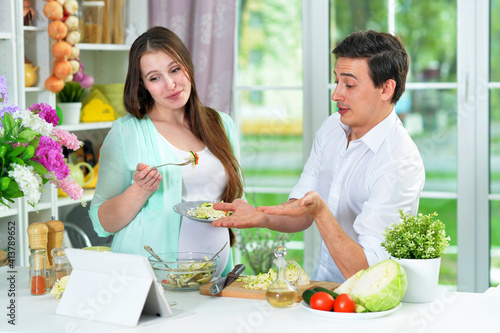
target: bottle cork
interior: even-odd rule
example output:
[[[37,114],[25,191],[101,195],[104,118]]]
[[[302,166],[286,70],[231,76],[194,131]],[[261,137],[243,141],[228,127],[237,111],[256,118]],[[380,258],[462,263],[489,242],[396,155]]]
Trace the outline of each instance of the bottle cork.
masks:
[[[49,263],[49,267],[53,265],[53,260],[52,249],[62,247],[63,241],[64,223],[58,220],[52,220],[44,223],[48,228],[48,236],[47,251],[47,255]]]
[[[27,232],[28,234],[29,246],[31,250],[38,249],[44,249],[46,254],[47,249],[48,237],[49,228],[46,224],[39,222],[34,222],[28,226]],[[49,262],[47,258],[46,263],[47,267],[49,266]]]

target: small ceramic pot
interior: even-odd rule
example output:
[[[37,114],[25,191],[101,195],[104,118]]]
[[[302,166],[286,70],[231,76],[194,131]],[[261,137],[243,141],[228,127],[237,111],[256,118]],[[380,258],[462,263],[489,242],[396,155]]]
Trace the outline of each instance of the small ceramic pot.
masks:
[[[441,258],[425,259],[402,259],[392,258],[396,261],[403,267],[407,275],[408,287],[406,292],[402,300],[404,302],[420,303],[431,302],[435,300],[438,284]]]

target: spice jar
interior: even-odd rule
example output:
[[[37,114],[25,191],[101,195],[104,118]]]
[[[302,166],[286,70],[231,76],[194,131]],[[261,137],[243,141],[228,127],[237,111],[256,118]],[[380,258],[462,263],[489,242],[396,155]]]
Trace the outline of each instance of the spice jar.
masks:
[[[46,249],[32,249],[30,256],[30,287],[32,295],[42,295],[46,293]]]
[[[53,260],[53,264],[49,270],[49,289],[52,289],[55,283],[63,277],[68,275],[72,272],[72,268],[65,254],[65,248],[61,247],[55,248],[51,251]]]

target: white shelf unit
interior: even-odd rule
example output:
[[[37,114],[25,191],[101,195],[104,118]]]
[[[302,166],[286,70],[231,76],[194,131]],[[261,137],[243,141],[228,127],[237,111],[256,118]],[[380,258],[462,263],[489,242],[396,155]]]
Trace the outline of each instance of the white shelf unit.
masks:
[[[22,1],[16,0],[0,0],[0,58],[0,74],[6,77],[9,95],[9,103],[18,105],[24,109],[35,103],[46,103],[55,107],[56,102],[55,94],[44,89],[44,81],[50,75],[52,66],[50,39],[47,32],[48,20],[43,14],[43,7],[46,1],[30,0],[36,13],[35,26],[23,27],[22,9]],[[9,223],[14,221],[16,226],[15,235],[15,265],[27,266],[29,253],[27,234],[27,228],[29,224],[37,221],[44,222],[54,218],[58,219],[80,203],[67,197],[61,198],[57,197],[57,191],[53,185],[46,184],[36,212],[23,198],[17,199],[9,208],[0,204],[0,234],[6,234]],[[81,51],[80,58],[85,67],[85,73],[93,76],[96,84],[124,83],[128,64],[128,52],[131,45],[103,44],[78,44]],[[124,21],[126,27],[132,26],[135,31],[142,33],[148,29],[148,3],[141,0],[128,0],[124,9]],[[85,123],[61,127],[77,135],[80,140],[87,138],[101,144],[113,122],[101,122],[99,123]],[[26,56],[38,68],[36,84],[31,87],[24,87],[24,60]],[[95,191],[87,188],[84,192],[83,198],[89,206]]]
[[[13,0],[0,0],[0,21],[0,75],[5,76],[8,86],[9,100],[11,103],[15,103],[19,100],[18,83],[17,71],[16,70],[18,66],[17,63],[18,59],[16,43],[16,23],[14,20],[16,9],[16,7]]]
[[[38,1],[32,3],[36,12],[42,15],[36,15],[35,26],[25,27],[22,19],[23,7],[22,1],[14,0],[0,0],[0,54],[0,75],[5,76],[7,82],[9,95],[9,104],[15,104],[24,109],[35,103],[46,103],[55,106],[55,96],[44,89],[44,79],[50,72],[50,61],[49,38],[47,32],[48,20],[43,15],[43,10],[44,2]],[[15,265],[27,265],[28,253],[28,244],[26,231],[29,224],[34,220],[33,215],[37,214],[24,198],[16,200],[9,208],[2,205],[0,212],[0,233],[6,233],[8,224],[15,223],[15,232],[13,242],[15,246]],[[54,215],[53,202],[53,191],[50,185],[45,185],[41,200],[37,207],[40,214],[40,220]],[[37,79],[33,87],[25,88],[24,71],[25,57],[38,67]]]
[[[80,50],[99,51],[126,51],[128,52],[130,48],[130,45],[124,44],[94,44],[82,43],[77,45],[77,46]]]

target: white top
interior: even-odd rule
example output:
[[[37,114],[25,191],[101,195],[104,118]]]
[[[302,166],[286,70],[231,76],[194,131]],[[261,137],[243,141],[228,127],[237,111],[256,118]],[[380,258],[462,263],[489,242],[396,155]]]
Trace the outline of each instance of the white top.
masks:
[[[351,129],[340,122],[340,117],[338,113],[332,115],[323,123],[316,136],[311,153],[299,181],[290,194],[290,198],[300,198],[310,191],[317,191],[325,201],[343,229],[350,237],[361,245],[370,266],[389,257],[388,253],[381,247],[384,229],[400,220],[399,210],[413,214],[417,213],[420,194],[423,188],[425,180],[424,166],[417,148],[394,111],[390,115],[358,140],[351,141],[347,148],[347,137]],[[345,280],[322,239],[320,256],[311,280],[322,280],[340,282]]]
[[[182,201],[205,201],[209,202],[221,200],[222,193],[226,185],[227,181],[225,170],[222,164],[206,146],[202,151],[197,152],[199,158],[199,162],[194,169],[190,166],[186,166],[182,167]],[[182,216],[180,230],[178,252],[198,252],[217,253],[227,241],[229,243],[219,255],[221,259],[220,264],[215,276],[219,276],[224,270],[227,264],[230,249],[229,242],[229,233],[227,228],[222,228],[214,227],[209,223],[204,223],[192,220]],[[191,153],[178,149],[166,140],[171,147],[173,151],[181,161],[191,158]]]

